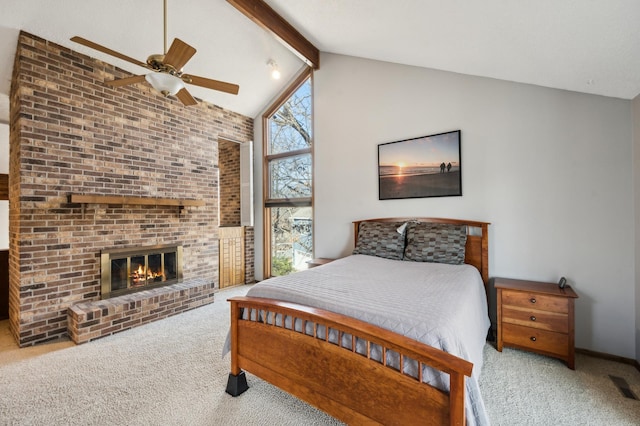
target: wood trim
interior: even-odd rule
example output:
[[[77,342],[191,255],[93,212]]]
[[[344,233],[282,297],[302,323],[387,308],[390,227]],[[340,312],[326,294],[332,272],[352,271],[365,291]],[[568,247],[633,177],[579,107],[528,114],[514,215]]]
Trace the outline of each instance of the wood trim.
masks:
[[[269,208],[282,207],[303,207],[312,206],[312,197],[299,197],[301,198],[281,199],[270,199],[265,201],[265,207]]]
[[[269,141],[269,117],[266,112],[262,117],[262,214],[263,229],[262,233],[263,251],[263,263],[262,267],[263,273],[263,279],[269,278],[271,275],[271,214],[271,210],[265,206],[268,197],[269,184],[268,171],[268,160],[266,155]]]
[[[312,78],[313,74],[311,69],[306,68],[296,77],[290,85],[274,102],[263,114],[263,119],[268,120],[291,96],[308,78]],[[263,138],[266,142],[268,134],[268,127],[265,127],[263,134]],[[263,153],[267,154],[266,146]]]
[[[292,151],[288,151],[275,154],[266,154],[265,156],[269,162],[270,161],[288,157],[299,156],[312,153],[312,150],[310,146],[309,148],[305,148]]]
[[[310,42],[297,30],[266,3],[261,0],[226,0],[230,4],[258,25],[273,35],[284,45],[296,54],[314,69],[320,69],[320,64],[319,50]]]
[[[575,348],[575,353],[577,353],[601,359],[625,364],[633,366],[640,372],[640,364],[637,360],[619,356],[590,350],[581,348]]]
[[[263,279],[271,278],[271,267],[272,257],[271,253],[272,249],[271,244],[271,209],[263,206],[263,230],[262,234],[263,240]]]
[[[0,174],[0,200],[8,200],[9,198],[9,175],[7,174]]]
[[[9,318],[9,250],[0,250],[0,320]]]
[[[79,194],[69,194],[68,199],[69,203],[90,204],[110,204],[133,205],[176,206],[182,207],[191,206],[205,206],[205,200],[181,199],[160,198],[150,197],[114,196],[89,195]]]

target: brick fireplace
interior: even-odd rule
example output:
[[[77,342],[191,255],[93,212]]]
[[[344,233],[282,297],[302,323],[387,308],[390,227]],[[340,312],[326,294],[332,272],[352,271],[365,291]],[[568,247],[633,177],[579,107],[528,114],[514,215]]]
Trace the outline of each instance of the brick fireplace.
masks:
[[[164,98],[145,85],[111,88],[103,84],[104,80],[129,76],[127,72],[22,31],[18,41],[10,98],[10,287],[9,314],[12,333],[21,346],[33,345],[67,335],[68,322],[88,324],[84,341],[110,334],[124,328],[122,324],[136,325],[213,302],[213,291],[218,282],[218,140],[250,141],[253,137],[253,119],[206,103],[186,108],[179,101]],[[183,280],[177,284],[101,301],[101,251],[155,245],[181,245],[184,257]],[[201,204],[178,209],[174,206],[100,202],[88,203],[70,203],[70,194],[165,199],[201,200]]]

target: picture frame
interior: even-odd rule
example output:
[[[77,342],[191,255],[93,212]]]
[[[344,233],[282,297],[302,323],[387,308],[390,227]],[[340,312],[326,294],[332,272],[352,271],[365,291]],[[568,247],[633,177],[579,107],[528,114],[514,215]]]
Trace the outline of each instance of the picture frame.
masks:
[[[462,196],[461,134],[461,130],[447,132],[380,144],[378,146],[378,170],[379,200],[435,197]]]

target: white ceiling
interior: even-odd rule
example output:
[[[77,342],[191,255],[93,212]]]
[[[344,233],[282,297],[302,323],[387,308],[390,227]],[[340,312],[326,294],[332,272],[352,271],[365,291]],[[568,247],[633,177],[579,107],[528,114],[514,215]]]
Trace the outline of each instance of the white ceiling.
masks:
[[[450,71],[626,99],[631,99],[640,94],[640,0],[393,0],[266,0],[269,4],[322,51]],[[223,0],[168,0],[168,40],[178,37],[197,48],[198,52],[185,68],[188,73],[240,84],[239,96],[188,86],[193,95],[216,105],[254,117],[300,69],[302,62],[272,37]],[[78,35],[140,60],[163,49],[162,0],[110,0],[3,0],[0,18],[0,121],[8,120],[8,95],[17,35],[20,29],[116,65],[133,73],[143,74],[146,70],[68,41],[71,36]],[[284,76],[279,82],[269,78],[267,63],[271,58],[278,63]]]
[[[177,37],[196,48],[197,52],[184,68],[187,73],[241,85],[237,96],[188,85],[189,91],[196,97],[236,112],[253,117],[281,90],[283,85],[301,69],[303,62],[274,38],[235,9],[224,0],[168,0],[168,44]],[[135,74],[147,74],[149,70],[112,57],[70,41],[71,37],[77,35],[144,62],[149,55],[162,53],[164,48],[163,0],[54,0],[2,0],[0,16],[0,94],[8,95],[18,33],[22,30],[112,64]],[[275,60],[283,74],[281,80],[271,80],[268,63],[271,59]],[[5,108],[0,107],[0,121],[8,120],[8,102],[5,98]]]
[[[640,0],[439,0],[270,0],[267,2],[322,51],[487,77],[627,99],[632,99],[640,93]]]

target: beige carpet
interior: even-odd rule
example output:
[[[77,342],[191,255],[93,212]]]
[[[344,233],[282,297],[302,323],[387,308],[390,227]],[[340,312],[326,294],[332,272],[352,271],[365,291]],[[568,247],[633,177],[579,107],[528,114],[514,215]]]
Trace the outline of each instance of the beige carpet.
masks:
[[[229,357],[221,358],[221,351],[229,321],[227,297],[245,293],[247,286],[218,292],[215,303],[186,313],[80,346],[64,341],[19,350],[9,335],[7,321],[0,322],[0,425],[339,425],[338,421],[252,376],[248,375],[250,390],[235,399],[224,392],[229,366]],[[640,396],[640,373],[630,366],[579,355],[576,360],[577,370],[572,372],[559,361],[519,351],[507,349],[501,354],[488,344],[485,349],[485,366],[480,385],[493,425],[640,425],[640,401],[624,398],[609,378],[610,374],[625,378],[634,393]]]

